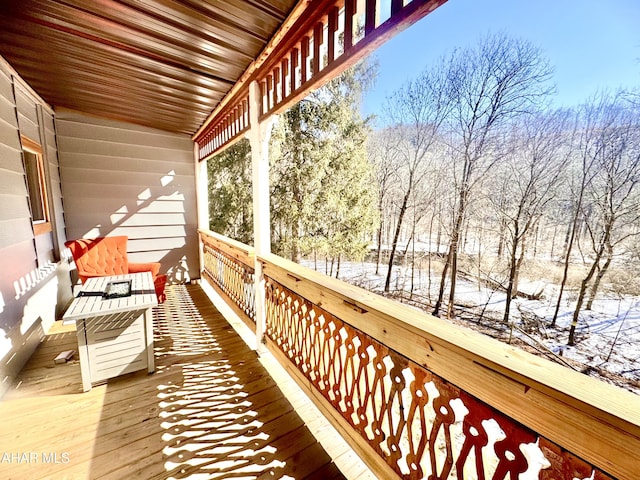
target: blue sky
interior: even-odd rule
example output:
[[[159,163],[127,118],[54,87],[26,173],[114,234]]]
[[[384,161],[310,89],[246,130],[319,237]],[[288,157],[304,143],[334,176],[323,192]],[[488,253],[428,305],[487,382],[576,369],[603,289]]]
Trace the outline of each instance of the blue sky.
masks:
[[[408,79],[413,78],[434,60],[451,52],[452,48],[471,45],[488,32],[502,32],[528,40],[541,49],[555,69],[554,79],[557,89],[556,106],[567,106],[579,104],[599,89],[640,86],[640,0],[450,0],[435,11],[379,48],[375,53],[380,65],[377,83],[364,99],[363,114],[380,113],[384,98],[398,88]]]

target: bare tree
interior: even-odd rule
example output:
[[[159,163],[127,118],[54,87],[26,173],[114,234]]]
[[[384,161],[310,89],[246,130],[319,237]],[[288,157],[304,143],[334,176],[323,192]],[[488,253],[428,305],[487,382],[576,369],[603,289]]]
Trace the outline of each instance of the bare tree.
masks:
[[[590,148],[584,151],[593,161],[594,175],[587,192],[594,214],[585,217],[585,224],[593,251],[591,265],[581,283],[569,334],[568,345],[575,345],[575,334],[581,310],[591,281],[596,277],[597,285],[611,263],[615,247],[630,237],[638,234],[637,229],[633,227],[640,219],[640,193],[638,188],[640,184],[640,127],[637,122],[638,112],[625,99],[622,93],[612,95],[603,92],[585,108],[585,114],[593,127],[588,130]]]
[[[387,221],[387,214],[389,210],[389,204],[393,202],[394,186],[398,181],[398,161],[395,149],[392,148],[393,143],[389,137],[393,133],[387,129],[375,131],[374,135],[369,137],[368,150],[369,157],[374,165],[376,178],[378,189],[378,208],[380,215],[380,222],[377,234],[377,244],[376,267],[375,274],[379,275],[379,268],[382,258],[382,242],[384,229]]]
[[[593,114],[585,114],[585,106],[576,115],[576,122],[573,133],[574,150],[579,160],[578,164],[569,177],[568,187],[571,193],[569,204],[571,215],[565,237],[563,260],[563,275],[560,283],[558,297],[550,326],[555,327],[567,281],[573,248],[578,236],[584,210],[585,192],[592,180],[594,169],[594,158],[591,152],[594,148],[595,137],[590,133],[596,128],[597,120]]]
[[[433,70],[426,70],[415,80],[408,82],[388,98],[385,107],[386,115],[394,134],[393,147],[394,153],[402,164],[403,194],[397,212],[397,219],[389,257],[388,268],[384,291],[389,292],[393,264],[404,220],[412,193],[429,172],[428,156],[439,138],[440,128],[449,111],[448,97],[446,93],[447,86],[443,68],[438,64]]]
[[[552,70],[540,51],[529,42],[502,35],[490,35],[483,38],[477,47],[454,51],[449,61],[447,73],[449,89],[453,104],[449,121],[454,146],[458,149],[459,164],[455,164],[457,201],[454,212],[454,219],[447,260],[441,281],[439,297],[434,308],[434,314],[438,315],[443,301],[446,273],[450,270],[450,287],[447,316],[451,315],[454,302],[458,265],[459,240],[468,204],[475,187],[500,159],[497,140],[502,128],[517,116],[527,112],[547,98],[552,89],[548,84]]]
[[[439,176],[435,173],[437,168],[433,168],[430,180],[434,181],[422,182],[414,191],[410,202],[411,222],[411,226],[410,241],[412,250],[411,253],[411,270],[409,299],[412,299],[415,287],[416,253],[416,242],[419,231],[418,232],[419,225],[430,210],[430,208],[434,203],[438,187],[435,182]],[[409,247],[408,243],[405,250],[405,256]],[[435,215],[435,211],[432,211],[431,219]]]
[[[524,117],[522,121],[515,124],[510,136],[510,150],[503,165],[503,192],[495,206],[499,214],[506,233],[506,243],[509,248],[507,257],[508,269],[507,295],[503,320],[506,324],[509,320],[511,301],[517,295],[519,274],[524,257],[526,240],[543,214],[547,206],[556,194],[556,187],[562,179],[562,174],[570,158],[570,150],[565,137],[567,112],[557,112],[545,115],[539,114]]]

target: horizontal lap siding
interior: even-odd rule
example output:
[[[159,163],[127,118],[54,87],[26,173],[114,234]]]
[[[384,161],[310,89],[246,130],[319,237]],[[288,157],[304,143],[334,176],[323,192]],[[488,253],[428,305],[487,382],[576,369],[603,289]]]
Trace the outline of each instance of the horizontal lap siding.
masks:
[[[2,156],[0,163],[0,252],[14,244],[24,242],[33,238],[21,152],[20,137],[17,121],[16,105],[13,94],[11,75],[0,68],[0,102],[3,106],[0,110],[0,152]],[[26,268],[31,269],[35,267],[35,251],[31,251],[27,258],[20,259],[26,263]],[[3,284],[6,279],[0,280]]]
[[[61,271],[66,267],[53,263],[47,263],[55,259],[51,233],[34,237],[31,221],[21,150],[20,133],[41,144],[40,125],[37,112],[41,107],[41,101],[28,92],[28,88],[0,57],[0,257],[2,261],[2,274],[0,278],[0,398],[11,384],[56,318],[57,309],[64,299],[63,289],[71,290]],[[48,193],[55,209],[61,204],[59,180],[55,150],[55,138],[52,134],[52,144],[47,146],[47,156],[55,162],[55,169],[49,169],[53,175],[49,185],[54,189]],[[51,114],[47,107],[46,113],[52,126]],[[64,220],[61,216],[60,224],[64,233]]]
[[[0,144],[10,148],[18,153],[18,158],[19,156],[21,147],[16,123],[15,110],[13,110],[13,120],[11,116],[12,109],[15,109],[15,105],[12,103],[9,109],[3,112],[3,117],[0,121]],[[5,102],[8,100],[3,98],[2,101]],[[4,76],[0,81],[5,81]],[[8,118],[4,118],[5,115]]]
[[[18,110],[18,122],[21,134],[41,145],[42,143],[40,136],[39,126],[37,112],[37,107],[35,102],[30,95],[17,85],[16,90],[16,102]]]
[[[16,112],[15,105],[10,96],[8,97],[3,95],[3,91],[5,93],[6,88],[0,88],[0,122],[13,126],[15,129]],[[8,138],[12,139],[11,133],[11,129],[8,129],[3,133],[10,136]],[[15,141],[9,140],[13,145],[15,149]],[[7,82],[7,78],[5,76],[3,82]],[[8,91],[11,93],[11,90]]]
[[[185,213],[185,203],[183,199],[172,199],[174,200],[165,199],[165,200],[154,202],[150,204],[138,207],[138,212],[147,214],[158,213],[177,213],[181,214]],[[65,198],[65,207],[73,211],[85,210],[87,212],[93,212],[102,208],[104,201],[103,197],[97,196],[93,198],[86,196],[79,198]],[[119,215],[128,214],[129,210],[125,207],[115,211],[112,215]]]
[[[44,113],[40,102],[21,81],[15,83],[15,95],[17,110],[18,126],[21,135],[28,138],[38,144],[42,150],[45,173],[45,180],[47,195],[47,200],[49,204],[49,220],[52,226],[56,225],[52,215],[61,214],[61,196],[59,179],[57,173],[57,153],[47,145],[47,140],[43,123],[45,115],[51,117],[51,112]],[[59,252],[56,246],[58,242],[54,239],[55,231],[38,234],[34,242],[38,266],[56,262],[59,257]],[[56,175],[57,182],[51,178],[52,171]],[[62,234],[64,229],[58,229],[57,233]]]
[[[19,149],[0,142],[0,171],[17,173],[22,171],[23,167]],[[15,128],[14,127],[5,123],[0,120],[0,131],[7,129]],[[0,194],[4,193],[4,191],[0,189]],[[4,101],[0,96],[0,102]]]
[[[3,204],[12,199],[19,199],[21,204],[24,204],[27,214],[27,218],[25,218],[25,223],[29,224],[29,213],[26,189],[24,175],[23,171],[13,171],[9,170],[7,171],[3,171],[0,180],[0,195],[7,198],[3,198]],[[13,215],[16,213],[8,210],[3,205],[2,210],[2,218],[5,218],[5,215]],[[15,152],[16,153],[20,159],[20,152]],[[22,169],[22,162],[18,165]]]
[[[104,168],[104,156],[99,154],[68,152],[65,155],[65,166],[70,169],[75,168],[94,169],[99,170]],[[121,172],[136,172],[140,170],[145,163],[149,163],[146,169],[153,169],[157,159],[146,160],[138,158],[125,156],[121,157],[111,155],[109,158],[111,168]],[[171,164],[172,170],[177,175],[193,175],[193,163],[187,164]]]
[[[66,241],[65,232],[64,228],[60,228],[60,226],[64,227],[65,223],[64,211],[57,144],[54,120],[53,115],[43,110],[42,113],[42,125],[41,130],[43,138],[43,148],[48,166],[49,189],[50,199],[53,207],[52,218],[56,228],[54,233],[58,251],[64,248],[64,241]]]
[[[168,273],[171,281],[181,282],[198,277],[198,254],[193,145],[189,137],[119,122],[85,116],[75,112],[61,110],[56,113],[56,125],[67,227],[67,238],[75,238],[120,235],[129,236],[129,259],[134,262],[157,261],[162,263],[161,271]]]

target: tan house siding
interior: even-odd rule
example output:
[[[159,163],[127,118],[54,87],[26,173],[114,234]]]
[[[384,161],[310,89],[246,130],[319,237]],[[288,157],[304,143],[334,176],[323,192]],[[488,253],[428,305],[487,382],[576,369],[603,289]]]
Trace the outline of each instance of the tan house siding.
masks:
[[[199,277],[197,227],[193,143],[189,137],[129,124],[91,117],[67,110],[57,110],[56,125],[66,217],[67,237],[72,238],[124,235],[129,236],[129,253],[131,261],[159,261],[172,282],[183,282]]]
[[[52,239],[53,251],[59,254],[55,258],[60,259],[60,254],[64,249],[64,243],[66,239],[64,226],[65,222],[60,173],[54,117],[51,113],[41,107],[39,108],[40,130],[40,134],[47,168],[48,190],[50,193],[50,198],[53,208],[51,219],[54,225]],[[62,225],[62,229],[57,227]]]
[[[23,88],[19,84],[15,84],[15,91],[16,103],[18,110],[18,123],[21,134],[26,136],[42,145],[37,112],[38,108],[37,101]]]
[[[4,393],[33,352],[70,297],[70,286],[67,263],[56,262],[60,257],[57,238],[64,234],[64,221],[55,142],[55,136],[44,135],[46,142],[42,141],[42,134],[48,124],[53,125],[53,111],[22,81],[5,61],[0,58],[0,258],[2,262],[2,274],[0,278],[0,398]],[[21,134],[42,145],[49,199],[50,214],[57,218],[57,231],[34,236],[28,199],[20,138]]]

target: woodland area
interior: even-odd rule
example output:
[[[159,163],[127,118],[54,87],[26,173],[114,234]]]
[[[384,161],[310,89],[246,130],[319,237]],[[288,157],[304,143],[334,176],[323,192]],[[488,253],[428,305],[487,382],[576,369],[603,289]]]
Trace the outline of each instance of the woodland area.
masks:
[[[518,296],[536,300],[547,295],[547,310],[539,317],[549,329],[557,327],[558,318],[571,306],[566,343],[575,346],[580,324],[598,297],[634,299],[640,292],[640,92],[636,91],[601,91],[571,109],[553,109],[553,70],[538,48],[526,41],[496,34],[484,36],[474,47],[457,49],[388,97],[379,129],[359,114],[360,99],[376,72],[373,61],[362,63],[280,116],[270,141],[273,251],[296,261],[302,260],[338,278],[345,260],[360,261],[366,257],[385,280],[380,292],[418,302],[418,282],[423,289],[418,304],[429,313],[449,318],[457,315],[458,290],[461,281],[504,293],[499,322],[505,325],[523,321],[523,314],[512,305]],[[211,229],[248,243],[252,243],[250,153],[248,143],[243,141],[209,161]],[[403,273],[402,286],[397,283],[399,267]]]

